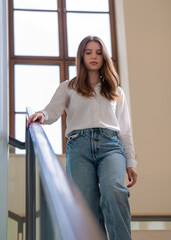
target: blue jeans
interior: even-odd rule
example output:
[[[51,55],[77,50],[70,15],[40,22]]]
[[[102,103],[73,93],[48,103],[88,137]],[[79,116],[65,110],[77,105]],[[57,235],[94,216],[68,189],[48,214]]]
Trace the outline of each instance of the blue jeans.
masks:
[[[93,129],[74,130],[69,135],[66,152],[66,166],[67,172],[79,189],[90,208],[102,226],[106,226],[110,240],[131,240],[131,217],[128,197],[129,199],[129,190],[124,185],[126,169],[126,160],[123,149],[115,131],[101,128],[91,128]]]

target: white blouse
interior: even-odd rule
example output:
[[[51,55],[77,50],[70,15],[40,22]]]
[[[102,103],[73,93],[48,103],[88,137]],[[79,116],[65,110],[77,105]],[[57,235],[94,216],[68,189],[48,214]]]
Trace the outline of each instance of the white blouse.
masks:
[[[110,101],[108,100],[100,94],[101,83],[96,84],[95,91],[96,95],[88,98],[80,95],[74,90],[68,88],[68,80],[60,84],[50,102],[43,111],[45,118],[44,124],[50,124],[58,120],[65,110],[67,114],[66,123],[67,126],[66,131],[66,137],[71,131],[75,130],[91,128],[106,128],[111,129],[117,131],[118,137],[124,149],[127,161],[127,167],[132,167],[136,168],[136,164],[134,148],[132,138],[130,121],[128,109],[126,100],[125,95],[121,87],[118,87],[118,90],[121,97],[121,101]]]

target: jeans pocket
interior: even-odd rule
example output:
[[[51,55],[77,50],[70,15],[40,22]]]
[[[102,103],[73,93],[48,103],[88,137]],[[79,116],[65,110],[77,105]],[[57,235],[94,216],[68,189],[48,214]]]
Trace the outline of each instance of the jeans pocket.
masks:
[[[107,138],[116,140],[117,142],[118,138],[116,132],[113,130],[108,129],[104,129],[101,131],[102,135],[103,136]]]

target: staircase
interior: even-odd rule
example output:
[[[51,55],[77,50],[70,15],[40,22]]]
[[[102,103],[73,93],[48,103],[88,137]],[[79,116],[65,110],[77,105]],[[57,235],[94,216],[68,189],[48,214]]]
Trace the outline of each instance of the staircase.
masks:
[[[167,221],[169,222],[132,222],[132,240],[171,240],[171,222]]]

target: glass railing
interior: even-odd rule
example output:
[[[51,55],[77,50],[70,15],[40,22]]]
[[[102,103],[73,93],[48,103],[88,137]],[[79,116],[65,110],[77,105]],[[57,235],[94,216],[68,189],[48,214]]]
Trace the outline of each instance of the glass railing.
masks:
[[[25,143],[19,141],[12,137],[9,137],[10,151],[9,157],[8,172],[8,236],[7,240],[25,240],[26,238],[26,191],[26,154],[15,154],[10,152],[14,152],[13,147],[21,149],[25,149]],[[36,229],[36,239],[40,239],[40,188],[39,175],[38,162],[36,157],[35,172],[35,186],[36,192],[35,196],[36,196],[35,202],[36,208],[36,225],[35,223]]]
[[[25,156],[23,155],[16,155],[11,153],[9,154],[8,173],[8,240],[21,240],[25,239],[25,224],[26,220],[25,207]],[[11,143],[17,143],[15,142],[10,140]]]
[[[67,175],[62,165],[57,156],[54,152],[42,127],[39,123],[32,123],[29,129],[26,128],[26,142],[22,143],[13,138],[10,138],[10,144],[15,147],[26,148],[26,161],[24,161],[24,155],[18,157],[23,159],[17,160],[17,170],[11,171],[16,173],[15,179],[20,176],[20,194],[14,191],[9,197],[15,199],[11,203],[17,202],[17,197],[20,202],[18,204],[18,209],[9,205],[9,221],[8,225],[12,226],[11,229],[13,237],[10,239],[10,232],[8,235],[8,240],[15,239],[20,240],[43,240],[48,239],[53,240],[101,240],[106,239],[94,217],[85,203],[77,189]],[[27,115],[29,116],[34,112],[30,109],[27,109]],[[14,164],[11,154],[10,164]],[[13,189],[11,185],[9,189]]]
[[[21,142],[12,137],[9,137],[9,144],[15,148],[26,149],[26,155],[9,154],[8,188],[8,240],[82,240],[101,240],[105,238],[96,221],[87,207],[84,202],[78,191],[66,174],[64,170],[65,164],[64,156],[62,156],[62,160],[58,158],[54,152],[44,131],[40,124],[32,123],[28,131],[26,127],[26,142]],[[151,221],[170,221],[170,218],[153,216],[139,216],[132,216],[132,229],[136,229],[138,224],[144,221],[148,222]],[[28,116],[34,112],[30,109],[28,109]]]

